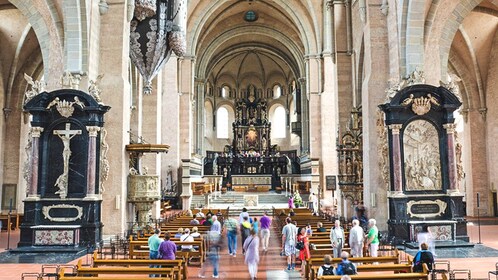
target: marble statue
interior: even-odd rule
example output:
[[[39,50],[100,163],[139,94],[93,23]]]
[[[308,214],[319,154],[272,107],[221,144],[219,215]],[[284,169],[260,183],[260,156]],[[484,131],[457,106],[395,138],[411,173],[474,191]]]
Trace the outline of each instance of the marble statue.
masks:
[[[81,134],[83,132],[80,130],[70,130],[70,123],[66,123],[65,130],[53,130],[53,134],[58,136],[62,140],[64,148],[62,154],[64,167],[63,172],[57,179],[55,185],[60,189],[54,194],[59,194],[60,198],[63,199],[67,197],[68,180],[69,172],[69,160],[71,155],[70,144],[70,140],[76,136]]]

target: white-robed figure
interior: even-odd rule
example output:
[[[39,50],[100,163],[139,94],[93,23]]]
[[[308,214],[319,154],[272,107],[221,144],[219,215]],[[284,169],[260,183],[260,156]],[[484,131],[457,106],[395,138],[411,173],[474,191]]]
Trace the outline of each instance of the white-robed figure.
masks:
[[[354,257],[363,257],[364,232],[362,227],[359,226],[359,221],[355,218],[352,222],[352,228],[350,229],[349,238],[349,243],[351,250],[351,256]]]

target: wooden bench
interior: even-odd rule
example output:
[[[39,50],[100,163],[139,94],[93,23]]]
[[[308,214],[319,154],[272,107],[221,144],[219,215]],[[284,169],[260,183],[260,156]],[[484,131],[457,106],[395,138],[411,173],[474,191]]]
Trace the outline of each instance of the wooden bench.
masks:
[[[351,279],[353,280],[357,279],[362,280],[388,280],[392,279],[397,280],[397,279],[404,280],[402,279],[417,280],[427,280],[429,276],[428,268],[426,264],[423,264],[423,272],[417,273],[410,272],[408,273],[393,273],[387,274],[389,273],[375,274],[364,274],[350,275]],[[342,276],[320,276],[315,279],[322,280],[331,280],[335,279],[340,280]]]
[[[118,276],[114,275],[110,276],[71,276],[65,275],[64,268],[61,268],[58,275],[58,280],[150,280],[149,276],[137,276],[139,275],[133,276],[129,276],[135,274],[131,272],[127,273],[131,275],[125,276]],[[157,280],[172,280],[172,278],[170,277],[160,277],[156,278],[153,279]]]
[[[161,260],[139,259],[99,259],[96,250],[93,255],[93,267],[110,266],[126,266],[124,267],[133,266],[142,266],[159,265],[162,267],[177,267],[180,272],[180,279],[188,279],[188,275],[187,264],[186,260],[182,259],[182,258],[174,260]],[[81,264],[81,259],[78,263],[79,267]]]
[[[357,271],[360,272],[384,272],[391,271],[397,273],[409,273],[413,272],[412,270],[412,266],[409,264],[378,264],[374,265],[368,264],[366,265],[358,265],[357,267]],[[307,279],[315,279],[316,276],[318,272],[320,265],[313,265],[311,268],[309,278]]]
[[[78,267],[77,276],[98,276],[102,274],[117,275],[125,275],[144,274],[148,275],[153,274],[166,275],[173,279],[180,279],[179,269],[175,267],[162,267],[158,268],[154,267],[96,267]]]
[[[130,259],[148,259],[149,255],[148,242],[145,240],[131,240],[129,246],[129,255]],[[195,247],[199,247],[197,251],[188,251],[189,257],[199,257],[199,262],[201,266],[206,258],[205,242],[201,240],[197,241],[190,242],[184,241],[175,241],[176,246],[187,245],[191,245]]]
[[[393,256],[370,257],[354,257],[348,259],[354,263],[390,263],[399,264],[399,253],[397,249],[393,251]],[[311,255],[312,257],[307,260],[305,268],[305,274],[309,278],[313,279],[314,274],[312,274],[311,268],[318,264],[323,265],[323,256],[317,258],[315,255]],[[336,264],[342,262],[342,258],[332,258],[331,264]],[[329,249],[329,254],[331,253]]]

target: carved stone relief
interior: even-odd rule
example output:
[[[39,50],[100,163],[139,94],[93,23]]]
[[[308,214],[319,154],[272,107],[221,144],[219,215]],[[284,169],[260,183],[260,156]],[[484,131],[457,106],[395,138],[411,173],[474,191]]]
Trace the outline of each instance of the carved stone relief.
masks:
[[[381,176],[386,189],[388,189],[389,179],[389,158],[388,141],[387,137],[388,133],[388,130],[384,123],[384,113],[378,109],[377,114],[377,132],[379,139],[378,151],[379,159],[379,165],[381,172]]]
[[[405,189],[408,191],[433,190],[440,190],[442,185],[441,178],[441,171],[438,133],[435,127],[430,123],[424,120],[416,120],[407,125],[403,134],[404,160],[405,182]]]

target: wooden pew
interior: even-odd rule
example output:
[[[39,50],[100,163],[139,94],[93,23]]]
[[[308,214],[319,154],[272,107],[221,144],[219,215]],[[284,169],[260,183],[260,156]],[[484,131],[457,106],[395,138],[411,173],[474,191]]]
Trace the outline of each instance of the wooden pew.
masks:
[[[80,260],[77,265],[77,276],[98,276],[102,274],[118,275],[143,274],[149,275],[152,274],[156,274],[172,276],[171,278],[178,279],[176,280],[182,279],[180,274],[181,268],[180,266],[167,266],[166,268],[163,264],[161,267],[135,266],[132,267],[128,266],[127,267],[115,266],[88,267],[82,265],[82,261]]]
[[[414,280],[427,280],[429,276],[428,268],[425,263],[423,266],[423,272],[417,273],[410,272],[408,273],[393,273],[389,274],[385,273],[379,274],[364,274],[350,275],[352,280],[388,280],[392,279],[395,280],[399,279],[401,280],[405,279]],[[340,280],[342,276],[321,276],[316,279],[321,280]]]
[[[131,240],[129,246],[129,255],[130,259],[148,259],[149,257],[148,242],[145,240]],[[190,257],[198,257],[200,261],[199,260],[201,267],[206,257],[205,242],[201,240],[191,242],[183,241],[175,241],[176,246],[186,245],[190,245],[197,246],[199,249],[196,251],[188,251]]]
[[[405,272],[403,273],[413,272],[412,270],[412,266],[409,264],[377,264],[375,265],[369,264],[365,265],[358,265],[357,267],[357,271],[360,272],[389,272],[391,271],[396,273],[400,273]],[[318,272],[318,270],[321,265],[315,265],[311,266],[309,277],[306,279],[315,279]]]
[[[370,257],[354,257],[348,259],[354,263],[390,263],[399,264],[399,253],[397,249],[393,251],[393,256]],[[305,270],[305,274],[308,279],[312,279],[313,276],[311,272],[311,268],[315,265],[323,265],[323,256],[317,258],[315,255],[311,255],[311,258],[307,259]],[[336,264],[342,262],[342,258],[332,258],[332,264]],[[329,249],[329,254],[331,254]],[[313,250],[309,252],[313,252]]]
[[[180,272],[180,279],[188,279],[188,275],[187,264],[188,254],[186,259],[166,260],[161,260],[139,259],[99,259],[98,255],[96,250],[93,255],[93,267],[110,266],[142,266],[159,265],[162,267],[177,267]],[[82,265],[81,264],[82,260],[78,261],[78,266]]]
[[[135,274],[136,273],[128,272],[129,275],[119,276],[114,275],[110,276],[69,276],[65,275],[64,268],[61,268],[58,275],[58,280],[150,280],[149,275],[139,276],[139,275],[134,275]],[[172,280],[172,278],[170,277],[160,277],[156,278],[153,279],[157,280]],[[134,276],[129,276],[133,274]]]

